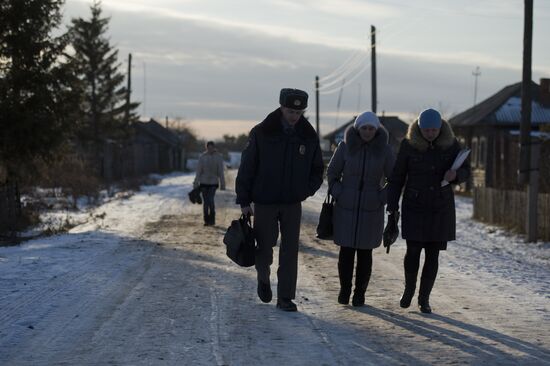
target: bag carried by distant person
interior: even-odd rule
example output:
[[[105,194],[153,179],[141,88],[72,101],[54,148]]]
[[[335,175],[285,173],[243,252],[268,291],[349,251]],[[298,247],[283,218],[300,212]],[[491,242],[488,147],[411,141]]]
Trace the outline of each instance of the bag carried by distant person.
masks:
[[[255,263],[256,244],[253,229],[251,225],[250,215],[242,215],[238,220],[233,220],[227,230],[224,236],[223,241],[226,246],[226,254],[231,260],[240,266],[245,267],[252,267]]]
[[[334,201],[334,197],[328,192],[324,202],[320,213],[318,225],[316,230],[317,234],[317,238],[325,240],[329,240],[333,239],[333,221]]]
[[[200,193],[200,189],[201,188],[197,187],[193,189],[188,193],[189,200],[193,203],[196,204],[202,204],[202,198]]]

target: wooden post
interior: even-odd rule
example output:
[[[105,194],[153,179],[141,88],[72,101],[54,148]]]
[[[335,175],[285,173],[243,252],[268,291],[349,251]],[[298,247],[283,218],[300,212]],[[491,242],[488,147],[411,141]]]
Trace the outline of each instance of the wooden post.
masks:
[[[532,95],[531,91],[532,87],[532,39],[533,17],[533,0],[524,0],[524,26],[523,59],[522,92],[521,115],[522,117],[520,129],[520,161],[518,181],[521,184],[527,184],[527,214],[526,221],[527,242],[533,242],[537,240],[537,211],[538,189],[538,167],[540,151],[540,146],[531,144],[531,111]]]
[[[125,120],[126,126],[129,126],[130,107],[131,87],[131,73],[132,59],[132,55],[133,54],[129,53],[128,60],[128,67],[127,86],[126,101],[125,116]]]
[[[319,137],[320,137],[319,117],[319,76],[316,76],[315,79],[315,85],[316,105],[316,130]]]
[[[371,25],[371,77],[372,99],[372,112],[376,114],[377,108],[377,89],[376,66],[376,40],[375,36],[376,28]]]
[[[531,149],[530,156],[531,160],[530,165],[529,183],[527,186],[527,226],[527,242],[536,242],[538,238],[538,206],[539,184],[540,146],[540,142],[538,141],[535,143],[531,143]]]
[[[530,146],[531,116],[531,81],[532,36],[533,12],[533,0],[524,0],[525,7],[524,12],[524,30],[523,53],[523,69],[521,94],[522,98],[521,107],[521,114],[522,118],[520,128],[520,161],[518,181],[520,185],[528,184],[529,180]]]

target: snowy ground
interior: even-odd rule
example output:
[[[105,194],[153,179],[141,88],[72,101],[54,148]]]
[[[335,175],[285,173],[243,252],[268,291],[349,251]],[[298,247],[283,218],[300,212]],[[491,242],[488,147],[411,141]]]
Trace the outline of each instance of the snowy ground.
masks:
[[[358,308],[336,304],[338,281],[336,268],[337,248],[329,242],[316,239],[314,233],[323,191],[304,203],[297,302],[299,313],[278,312],[273,304],[262,304],[256,296],[255,271],[251,268],[238,268],[225,255],[222,236],[230,221],[238,216],[232,191],[217,192],[218,226],[203,228],[200,205],[190,205],[186,199],[193,177],[189,175],[169,175],[156,186],[147,186],[133,196],[112,200],[78,219],[84,222],[62,235],[30,241],[18,246],[0,248],[0,365],[372,365],[491,364],[499,365],[550,364],[550,243],[526,244],[519,237],[507,235],[502,231],[470,220],[472,205],[469,199],[457,198],[457,239],[440,257],[440,273],[432,295],[433,315],[423,315],[413,306],[409,309],[399,309],[398,300],[402,290],[402,262],[405,244],[400,239],[388,256],[382,248],[375,251],[373,274],[367,293],[367,306]],[[276,278],[273,274],[272,284],[275,291]]]

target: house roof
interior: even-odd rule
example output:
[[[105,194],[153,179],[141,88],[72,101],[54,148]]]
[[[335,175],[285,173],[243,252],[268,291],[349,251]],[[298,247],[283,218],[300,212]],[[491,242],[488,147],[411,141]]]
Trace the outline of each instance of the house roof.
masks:
[[[380,116],[379,118],[381,123],[388,131],[392,135],[399,139],[403,138],[406,134],[408,129],[408,124],[401,120],[396,116]],[[335,130],[323,136],[323,139],[332,140],[336,136],[344,133],[348,126],[354,123],[356,117],[353,118]]]
[[[476,105],[451,118],[449,122],[452,126],[463,127],[478,125],[505,125],[509,124],[516,125],[521,122],[521,82],[507,86],[495,94]],[[540,99],[540,86],[532,81],[531,85],[532,101],[532,106],[531,119],[533,124],[550,123],[550,108],[544,106],[539,103]]]
[[[167,144],[174,146],[180,145],[182,141],[178,135],[168,129],[164,127],[159,123],[153,119],[151,119],[147,122],[136,122],[135,127],[141,130],[155,138]]]

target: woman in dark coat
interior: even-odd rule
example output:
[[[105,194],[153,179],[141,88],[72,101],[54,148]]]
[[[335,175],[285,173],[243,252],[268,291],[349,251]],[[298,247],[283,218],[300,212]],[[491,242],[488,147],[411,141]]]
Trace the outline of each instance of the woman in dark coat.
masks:
[[[407,251],[404,259],[405,281],[405,290],[400,302],[401,307],[408,308],[414,295],[421,251],[425,249],[425,260],[422,272],[418,300],[420,310],[424,313],[431,313],[429,297],[435,281],[438,269],[438,258],[440,250],[446,250],[448,241],[455,240],[456,223],[453,187],[467,180],[470,174],[469,161],[464,162],[457,170],[450,169],[461,148],[448,122],[442,120],[439,112],[433,109],[428,109],[420,113],[419,117],[409,128],[408,134],[401,144],[394,169],[389,179],[387,212],[396,212],[399,208],[399,199],[403,189],[402,210],[402,237],[406,239]],[[442,186],[443,179],[451,184]]]
[[[338,270],[341,287],[337,302],[348,305],[351,292],[355,253],[357,253],[357,262],[354,295],[352,301],[352,306],[362,306],[365,301],[365,294],[370,278],[372,266],[372,250],[380,245],[382,236],[384,221],[384,206],[386,202],[385,178],[391,173],[395,159],[388,142],[388,134],[373,112],[364,112],[356,118],[354,125],[349,127],[345,133],[344,141],[339,144],[328,166],[327,173],[329,190],[336,200],[333,219],[334,229],[334,242],[340,246],[338,265]]]

